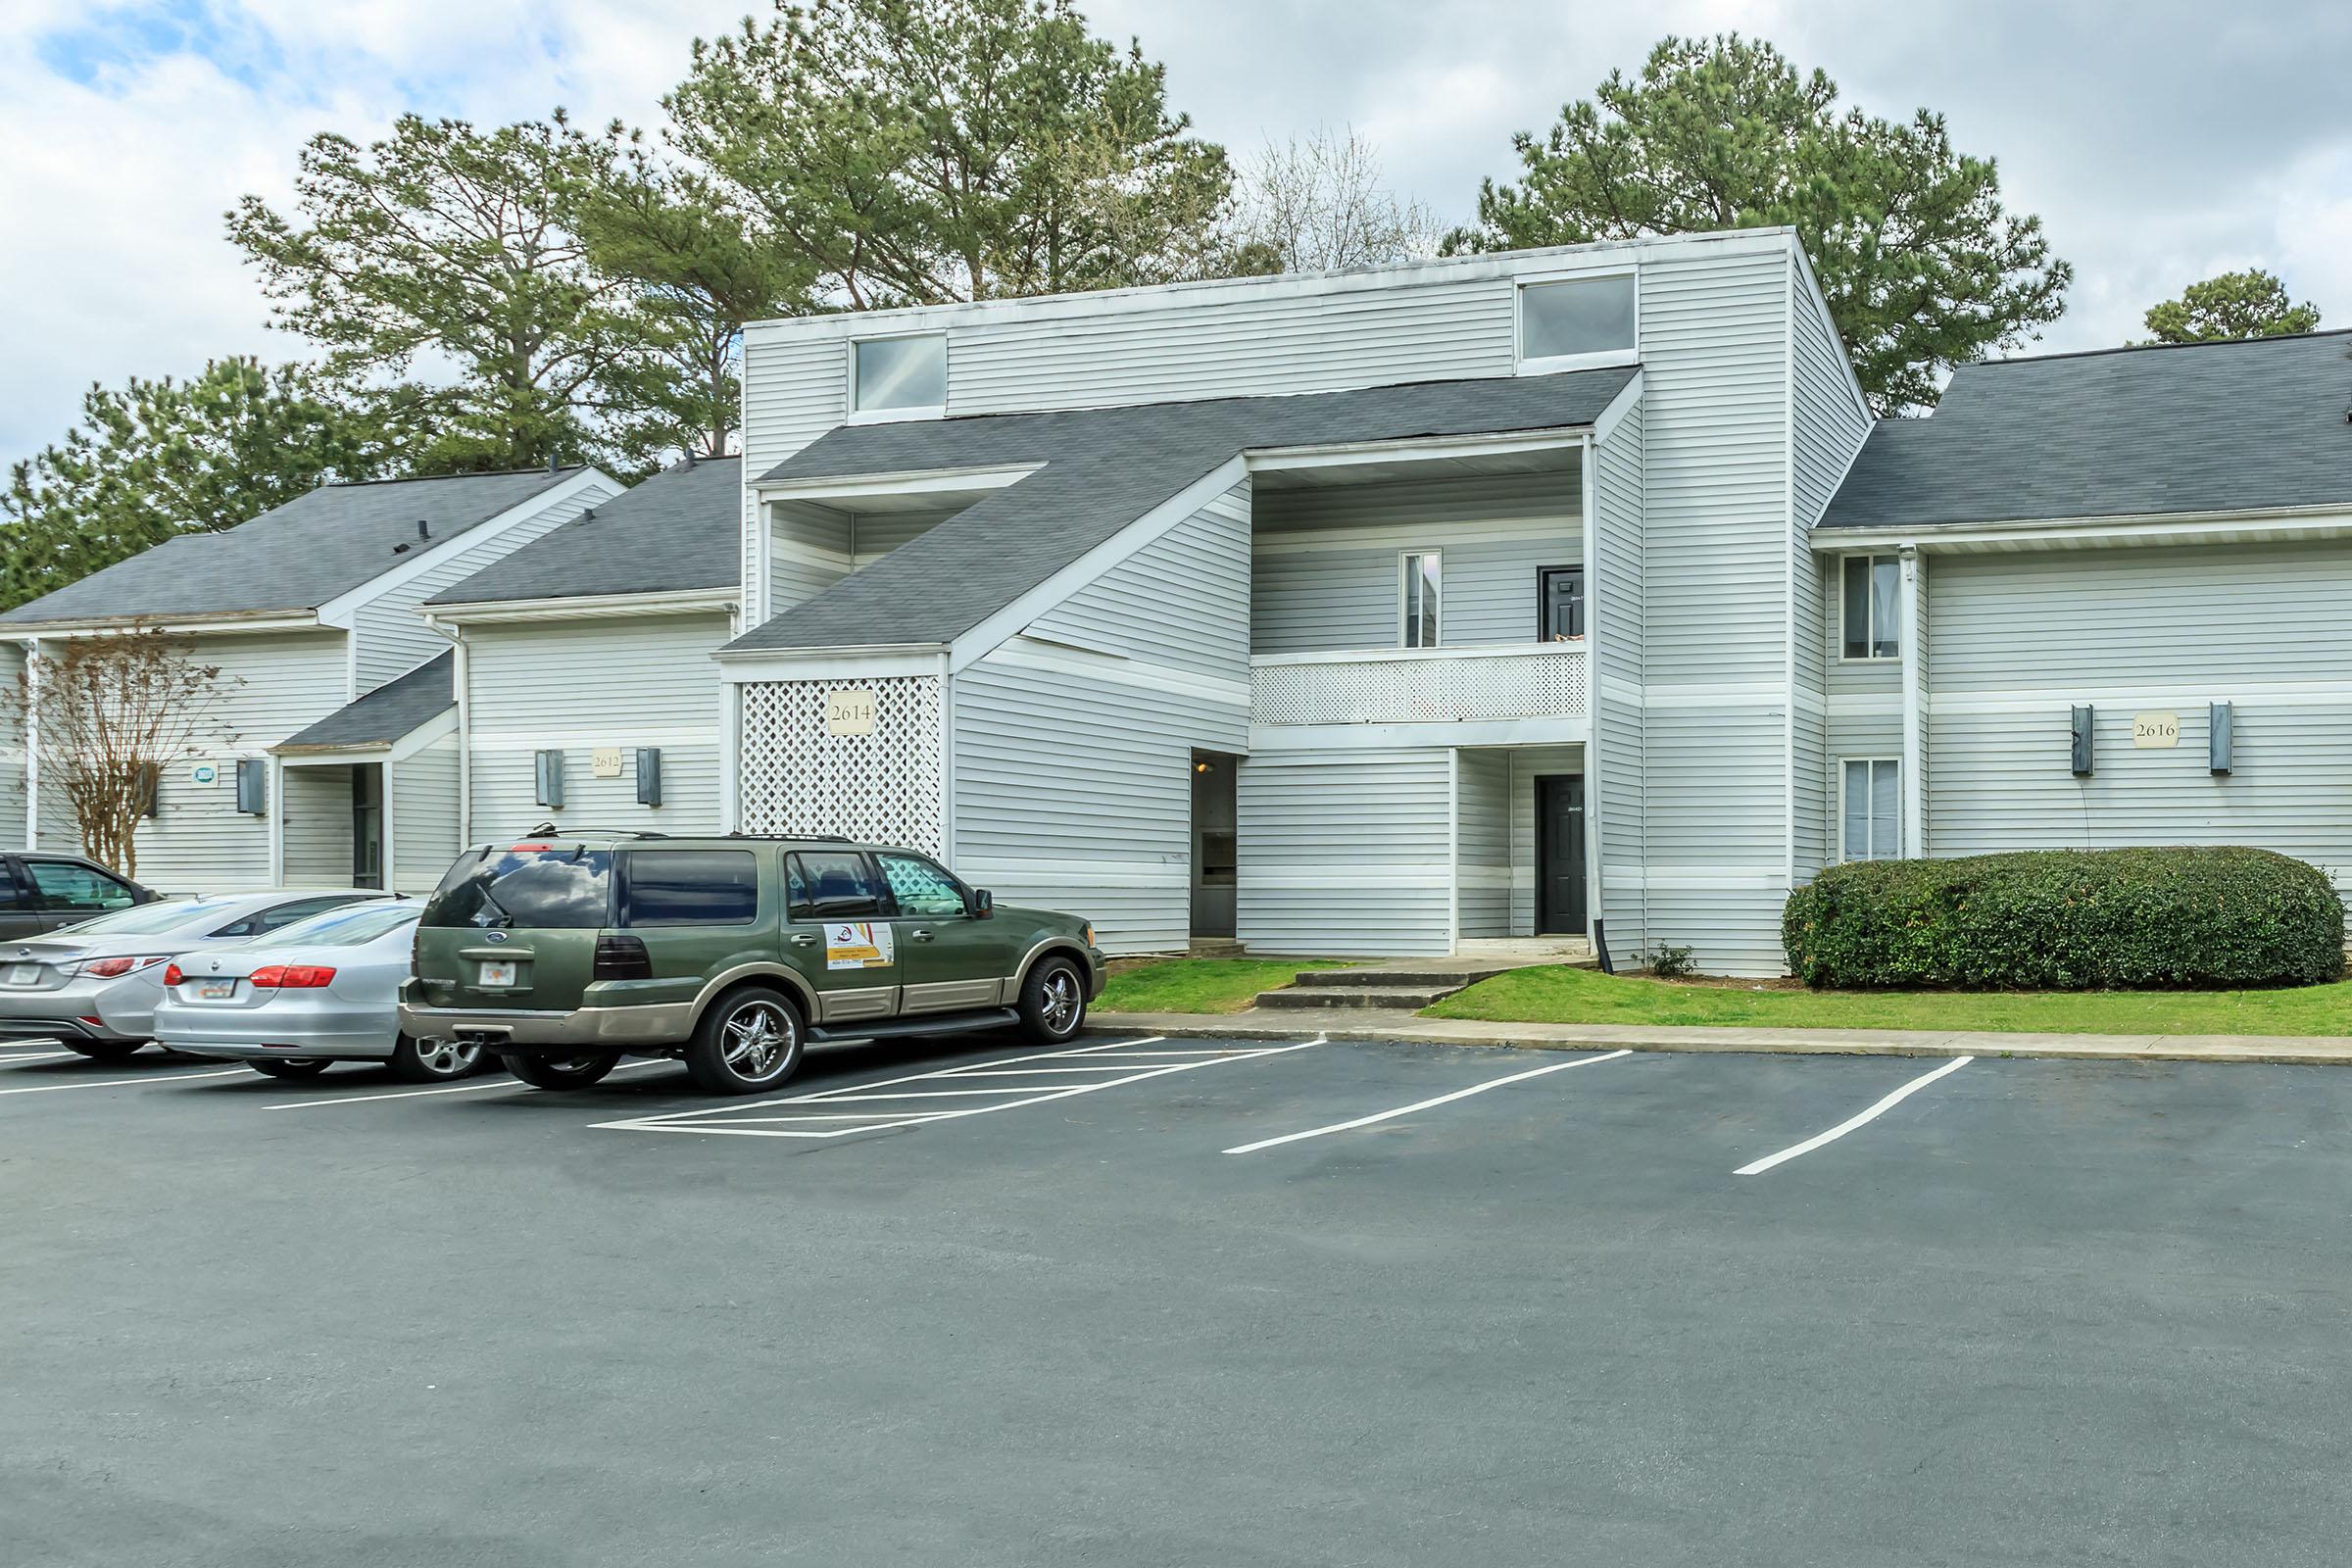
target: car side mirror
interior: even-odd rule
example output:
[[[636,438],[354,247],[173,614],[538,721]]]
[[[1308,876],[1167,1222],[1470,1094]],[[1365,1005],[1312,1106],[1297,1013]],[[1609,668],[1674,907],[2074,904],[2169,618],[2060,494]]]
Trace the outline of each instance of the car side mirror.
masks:
[[[975,919],[986,919],[993,915],[993,896],[988,889],[973,889],[968,892],[967,903],[968,913]]]

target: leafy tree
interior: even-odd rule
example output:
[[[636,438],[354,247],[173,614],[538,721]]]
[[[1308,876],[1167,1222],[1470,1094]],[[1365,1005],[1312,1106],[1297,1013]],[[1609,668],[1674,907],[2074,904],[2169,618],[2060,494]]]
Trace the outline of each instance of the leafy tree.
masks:
[[[1397,262],[1437,255],[1445,232],[1422,203],[1396,197],[1382,181],[1379,158],[1370,141],[1351,129],[1268,143],[1243,173],[1237,233],[1242,247],[1258,247],[1279,271],[1324,270]]]
[[[372,476],[385,468],[391,444],[381,418],[304,367],[266,368],[252,359],[216,360],[190,380],[130,378],[121,389],[93,386],[83,398],[83,422],[33,458],[16,464],[0,506],[0,608],[13,608],[187,530],[227,528],[302,495],[321,482]]]
[[[1667,37],[1654,48],[1636,80],[1614,72],[1590,100],[1571,102],[1545,136],[1514,136],[1524,174],[1519,184],[1484,183],[1476,226],[1448,235],[1448,250],[1502,249],[1766,225],[1792,225],[1807,250],[1861,384],[1881,413],[1934,404],[1941,370],[2025,342],[2060,315],[2073,268],[2051,254],[2038,218],[2003,208],[1995,163],[1955,152],[1941,117],[1923,109],[1901,123],[1837,110],[1838,88],[1821,71],[1804,75],[1772,45],[1732,34],[1706,40]]]
[[[629,324],[638,344],[607,376],[616,441],[635,455],[670,449],[723,456],[740,419],[740,343],[745,322],[809,311],[815,269],[804,259],[753,235],[726,211],[703,174],[662,167],[634,131],[610,127],[596,176],[579,194],[578,220],[593,268],[626,285],[634,309]]]
[[[956,301],[1144,283],[1220,271],[1229,262],[1220,227],[1232,205],[1233,175],[1222,148],[1190,135],[1190,118],[1167,110],[1163,67],[1092,36],[1070,0],[814,0],[806,8],[778,0],[778,17],[763,26],[748,18],[739,33],[694,44],[691,74],[665,98],[674,145],[761,240],[811,263],[820,295],[853,308]]]
[[[73,808],[86,856],[131,878],[137,874],[137,823],[153,814],[163,778],[177,764],[236,738],[220,719],[218,706],[239,679],[198,660],[191,643],[143,623],[104,637],[46,639],[10,689],[0,690],[0,709],[18,733],[31,736],[42,788],[56,790]]]
[[[2265,270],[2255,270],[2222,274],[2188,286],[2180,298],[2160,303],[2145,313],[2144,322],[2158,344],[2233,340],[2310,332],[2321,325],[2321,312],[2311,303],[2292,304],[2280,279]]]
[[[558,115],[482,131],[464,122],[402,116],[389,137],[365,148],[335,133],[316,135],[302,150],[294,220],[280,215],[259,197],[246,195],[226,217],[229,237],[258,269],[275,323],[325,347],[329,371],[345,376],[405,377],[420,360],[455,370],[455,385],[406,388],[401,396],[430,426],[411,465],[424,472],[522,467],[605,457],[594,422],[614,367],[636,348],[625,287],[594,270],[574,227],[574,203],[598,172],[598,148]]]

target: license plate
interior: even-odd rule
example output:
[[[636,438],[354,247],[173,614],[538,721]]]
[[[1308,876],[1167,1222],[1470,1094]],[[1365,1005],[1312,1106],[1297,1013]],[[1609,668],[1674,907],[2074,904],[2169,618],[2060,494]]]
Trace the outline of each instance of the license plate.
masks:
[[[501,988],[512,987],[516,981],[516,963],[513,960],[496,961],[482,961],[479,966],[478,985],[487,988]]]
[[[199,983],[196,990],[197,999],[203,1001],[219,1001],[231,999],[235,993],[235,982],[231,980],[207,980]]]
[[[18,986],[24,986],[36,983],[40,974],[40,966],[36,964],[16,964],[7,969],[6,984]]]

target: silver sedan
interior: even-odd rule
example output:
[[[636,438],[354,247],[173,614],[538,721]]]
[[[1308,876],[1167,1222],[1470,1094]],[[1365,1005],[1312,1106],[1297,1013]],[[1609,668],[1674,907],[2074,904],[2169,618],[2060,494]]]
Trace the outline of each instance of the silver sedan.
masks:
[[[162,995],[162,967],[178,955],[245,942],[329,909],[386,897],[371,890],[279,890],[256,894],[163,901],[110,912],[43,936],[0,945],[0,1039],[53,1039],[82,1054],[107,1060],[127,1056],[155,1038],[153,1011]]]
[[[449,1040],[412,1040],[400,1032],[396,1007],[399,988],[409,974],[419,904],[371,904],[330,911],[249,943],[182,956],[164,970],[164,995],[154,1014],[157,1039],[169,1049],[201,1056],[239,1060],[271,1077],[313,1076],[337,1060],[387,1062],[400,1077],[428,1083],[463,1077],[481,1066],[481,1048]]]

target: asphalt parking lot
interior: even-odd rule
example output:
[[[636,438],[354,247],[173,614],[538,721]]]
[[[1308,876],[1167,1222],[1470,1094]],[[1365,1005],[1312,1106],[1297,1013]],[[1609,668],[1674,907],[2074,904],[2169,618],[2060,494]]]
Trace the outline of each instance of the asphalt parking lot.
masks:
[[[630,1064],[592,1091],[548,1095],[498,1077],[421,1092],[363,1067],[297,1084],[149,1054],[122,1064],[0,1051],[0,1563],[46,1564],[1683,1564],[2340,1563],[2351,1511],[2351,1076],[2333,1068],[1522,1052],[1106,1038],[1049,1054],[999,1039],[825,1050],[781,1093],[743,1102],[694,1097],[675,1063]]]

